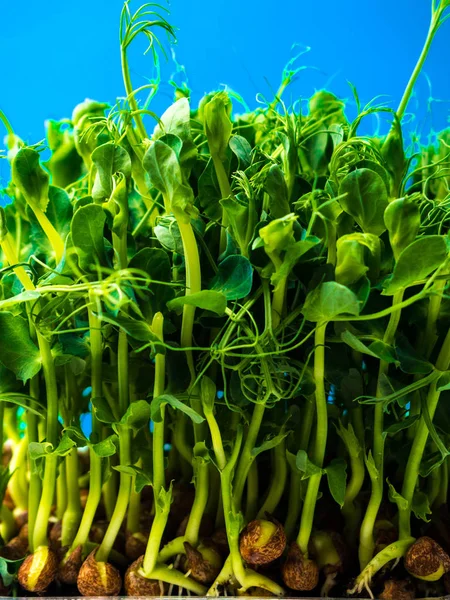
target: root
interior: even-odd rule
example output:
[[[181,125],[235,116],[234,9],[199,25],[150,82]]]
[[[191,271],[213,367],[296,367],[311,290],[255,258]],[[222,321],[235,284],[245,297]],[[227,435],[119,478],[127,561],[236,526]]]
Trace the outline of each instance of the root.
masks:
[[[376,573],[392,560],[396,561],[394,566],[396,566],[401,558],[404,557],[408,549],[414,543],[415,539],[411,537],[403,540],[396,541],[385,548],[376,555],[371,560],[356,579],[354,587],[347,592],[350,594],[361,593],[365,588],[373,600],[374,597],[370,587],[373,578]]]

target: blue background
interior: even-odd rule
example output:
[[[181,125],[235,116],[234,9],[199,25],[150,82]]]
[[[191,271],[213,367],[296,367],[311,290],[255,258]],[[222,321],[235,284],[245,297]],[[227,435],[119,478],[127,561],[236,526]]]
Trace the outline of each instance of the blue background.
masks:
[[[258,92],[270,99],[280,82],[283,67],[300,49],[310,46],[312,50],[300,57],[297,64],[310,67],[301,72],[285,98],[289,101],[309,97],[315,90],[326,86],[343,98],[352,98],[347,79],[356,86],[362,101],[366,102],[378,95],[395,109],[422,47],[428,27],[431,0],[221,0],[172,0],[170,21],[178,28],[176,58],[185,68],[194,103],[205,93],[225,83],[243,96],[250,107],[255,107]],[[31,144],[44,138],[44,122],[46,118],[58,119],[69,116],[74,106],[86,97],[112,102],[123,94],[118,37],[119,16],[123,0],[45,0],[17,0],[0,3],[0,45],[2,52],[0,67],[0,105],[18,134]],[[431,87],[424,75],[420,79],[416,96],[409,108],[417,115],[411,127],[421,132],[423,142],[430,129],[442,129],[447,124],[450,95],[450,21],[438,33],[425,66]],[[143,86],[154,74],[151,55],[143,56],[146,41],[142,39],[131,48],[130,55],[134,87]],[[164,84],[152,108],[160,111],[171,101],[172,89]],[[163,78],[169,78],[175,69],[173,61],[163,66]],[[7,171],[6,161],[0,161],[0,186],[4,184]],[[132,0],[131,8],[139,7],[139,0]],[[373,121],[366,126],[373,129],[377,124]],[[5,131],[0,123],[0,140]]]

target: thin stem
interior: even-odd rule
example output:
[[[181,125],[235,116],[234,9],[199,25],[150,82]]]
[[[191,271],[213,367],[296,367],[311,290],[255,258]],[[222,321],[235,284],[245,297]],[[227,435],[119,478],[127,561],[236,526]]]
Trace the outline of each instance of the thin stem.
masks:
[[[407,503],[404,508],[399,507],[399,539],[401,540],[410,537],[411,526],[410,519],[413,497],[419,474],[420,465],[428,438],[429,433],[424,416],[421,416],[410,452],[403,481],[402,494]],[[436,362],[436,369],[443,371],[448,370],[450,365],[450,330],[449,330],[444,341]],[[432,421],[440,398],[440,393],[437,389],[437,383],[435,382],[430,384],[426,400],[427,410]]]
[[[101,544],[96,554],[96,560],[99,562],[107,562],[111,551],[121,527],[127,510],[131,489],[131,476],[126,473],[120,472],[120,482],[118,496],[113,515]],[[120,465],[130,465],[130,430],[126,427],[118,427],[120,451]]]
[[[219,156],[213,154],[211,157],[213,161],[217,177],[222,198],[224,199],[232,196],[232,192],[229,180],[222,161]],[[227,233],[228,219],[226,211],[222,210],[222,219],[220,235],[219,256],[220,256],[225,252],[227,243]]]
[[[266,517],[266,515],[273,515],[280,501],[285,489],[287,477],[286,444],[284,438],[276,447],[273,452],[273,467],[270,488],[265,500],[257,515],[258,520]]]
[[[251,521],[255,516],[257,512],[259,496],[259,486],[258,465],[257,461],[253,461],[249,470],[247,478],[246,497],[246,511],[245,516],[247,521]]]
[[[316,434],[313,452],[313,462],[322,469],[325,454],[328,430],[328,424],[327,405],[325,389],[325,337],[327,322],[317,326],[315,334],[314,369],[315,390],[317,422],[316,429]],[[322,474],[321,472],[311,476],[309,479],[304,503],[302,513],[299,532],[297,538],[297,543],[303,554],[307,555],[314,515]]]

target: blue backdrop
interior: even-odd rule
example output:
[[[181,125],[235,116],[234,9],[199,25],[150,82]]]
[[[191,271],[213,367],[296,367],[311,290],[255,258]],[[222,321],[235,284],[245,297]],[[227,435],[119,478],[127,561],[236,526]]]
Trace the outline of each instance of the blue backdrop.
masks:
[[[285,99],[291,100],[309,96],[314,90],[325,86],[344,98],[352,97],[346,80],[355,84],[363,103],[380,94],[390,107],[396,107],[422,47],[428,26],[431,0],[346,0],[339,2],[331,0],[172,0],[170,21],[178,28],[177,61],[184,66],[195,103],[203,94],[225,83],[243,96],[250,107],[256,106],[256,93],[270,97],[279,84],[283,67],[296,53],[310,46],[310,51],[300,57],[297,64],[309,67],[301,72]],[[73,106],[87,97],[111,102],[123,94],[118,39],[118,26],[122,0],[48,0],[44,3],[31,0],[0,2],[0,37],[2,52],[0,71],[0,105],[19,135],[32,144],[44,138],[44,119],[70,116]],[[432,49],[417,89],[417,96],[409,107],[416,115],[413,127],[422,132],[422,140],[431,129],[443,128],[447,123],[450,94],[450,21],[439,32]],[[146,41],[140,40],[130,51],[134,87],[145,84],[154,74],[151,55],[143,56]],[[154,103],[154,108],[161,110],[171,100],[171,87],[165,85]],[[7,166],[0,160],[0,185],[5,182]],[[163,79],[176,69],[171,62],[163,66]],[[137,9],[140,0],[132,0],[131,7]]]

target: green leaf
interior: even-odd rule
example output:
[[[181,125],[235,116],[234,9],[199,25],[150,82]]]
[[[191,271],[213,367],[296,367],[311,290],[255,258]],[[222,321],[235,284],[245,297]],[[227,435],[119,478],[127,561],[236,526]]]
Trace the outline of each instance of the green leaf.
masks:
[[[370,450],[368,454],[365,458],[365,464],[369,474],[369,476],[372,482],[374,482],[378,481],[379,477],[379,472],[375,464],[375,462],[371,451]]]
[[[101,321],[109,323],[118,327],[127,333],[130,337],[139,341],[148,342],[160,342],[159,338],[155,336],[151,328],[146,321],[134,319],[126,315],[121,315],[114,317],[104,314],[101,317]]]
[[[149,176],[151,185],[159,191],[170,205],[166,207],[169,212],[171,211],[185,222],[189,222],[190,218],[197,216],[197,212],[194,206],[194,197],[191,187],[184,180],[178,156],[172,147],[160,140],[157,140],[151,144],[143,158],[143,165]]]
[[[146,294],[146,300],[151,306],[153,313],[162,312],[165,308],[167,302],[173,298],[174,294],[174,289],[168,285],[164,285],[164,282],[170,283],[172,279],[172,272],[170,260],[166,251],[161,248],[143,248],[133,256],[128,265],[129,269],[136,269],[143,272],[150,278],[151,282],[148,288],[148,294]],[[138,301],[141,307],[143,302],[138,296]]]
[[[227,299],[224,293],[211,290],[206,290],[199,292],[179,297],[167,302],[167,306],[169,310],[173,310],[179,314],[181,313],[185,305],[194,306],[201,309],[213,312],[220,316],[224,314],[227,306]]]
[[[388,197],[386,187],[382,178],[376,172],[366,168],[362,168],[350,172],[342,181],[339,188],[340,203],[345,212],[351,215],[365,233],[371,233],[378,236],[382,234],[386,228],[384,221],[384,212],[388,204]]]
[[[378,340],[369,346],[367,346],[353,334],[348,330],[341,333],[341,340],[356,351],[385,361],[389,363],[394,363],[398,362],[395,355],[393,348],[380,340]]]
[[[118,471],[127,474],[135,478],[134,483],[134,488],[137,494],[139,493],[146,487],[153,484],[152,475],[145,470],[137,466],[133,465],[120,465],[112,467]]]
[[[210,289],[224,294],[227,300],[239,300],[244,298],[251,292],[253,281],[253,268],[249,260],[245,257],[241,255],[230,255],[223,260],[219,265],[217,273],[211,282]]]
[[[105,213],[100,205],[91,204],[78,209],[74,214],[71,225],[71,233],[73,242],[78,258],[80,267],[83,271],[88,272],[95,271],[96,267],[100,265],[105,265],[106,261],[106,257],[103,233],[106,217]]]
[[[191,119],[189,102],[187,98],[180,98],[167,109],[160,118],[160,122],[155,127],[153,134],[153,139],[158,139],[168,134],[172,134],[178,137],[183,142],[185,142],[191,138],[190,118]]]
[[[117,421],[108,403],[103,397],[91,398],[92,409],[97,419],[103,423],[111,424]]]
[[[430,520],[427,516],[432,514],[429,502],[428,497],[425,493],[419,490],[415,490],[412,501],[412,510],[417,518],[422,520],[428,523]]]
[[[344,286],[335,282],[327,282],[321,284],[308,294],[305,301],[302,312],[306,319],[313,322],[324,323],[332,320],[338,316],[349,315],[358,316],[360,309],[359,302],[357,297],[351,290]]]
[[[239,135],[233,135],[229,141],[229,147],[239,160],[239,170],[245,170],[250,166],[251,162],[251,155],[252,149],[248,141],[243,137]]]
[[[91,157],[92,161],[95,166],[95,176],[91,194],[96,203],[100,203],[109,199],[113,192],[113,175],[120,172],[127,180],[131,175],[131,160],[127,151],[122,147],[113,142],[109,142],[99,146],[93,151]]]
[[[399,510],[406,510],[408,507],[408,502],[401,494],[397,492],[392,484],[387,480],[389,490],[388,492],[388,496],[390,501],[397,504]]]
[[[251,453],[254,458],[263,452],[270,450],[278,446],[289,434],[289,432],[283,431],[282,432],[274,436],[267,437],[259,446],[253,448]]]
[[[120,420],[120,425],[130,428],[135,434],[141,429],[149,425],[150,418],[150,405],[145,399],[131,402],[126,412]]]
[[[0,361],[6,368],[10,370],[24,383],[33,377],[40,371],[42,363],[39,349],[30,337],[29,326],[28,321],[9,312],[0,312]]]
[[[384,214],[384,219],[386,227],[389,233],[389,238],[396,262],[402,251],[408,247],[415,239],[419,231],[421,219],[419,205],[419,199],[415,195],[393,200],[387,207]]]
[[[112,434],[101,441],[97,443],[91,444],[92,449],[98,457],[104,458],[114,456],[117,452],[119,441],[117,434]]]
[[[346,474],[347,467],[347,462],[342,458],[334,458],[326,469],[328,484],[330,492],[333,498],[340,507],[343,507],[346,491],[347,473]]]
[[[27,290],[14,296],[0,301],[0,308],[3,312],[7,308],[26,302],[35,301],[41,297],[41,293],[37,291],[33,290]]]
[[[443,264],[447,257],[447,245],[443,236],[435,235],[429,235],[417,239],[401,252],[399,256],[392,275],[387,282],[384,289],[383,294],[388,295],[393,295],[398,291],[412,285],[425,279],[442,264]]]
[[[307,479],[314,475],[324,474],[324,470],[317,466],[309,460],[307,453],[303,450],[299,450],[296,455],[296,468],[303,473],[302,479]]]
[[[279,256],[281,252],[286,251],[289,247],[295,243],[294,232],[294,224],[298,218],[295,214],[291,213],[274,220],[259,230],[259,235],[264,244],[264,248],[268,256]]]
[[[389,426],[383,433],[384,440],[388,435],[394,435],[397,433],[410,427],[420,418],[419,415],[414,415],[407,417],[402,420],[395,423]]]
[[[7,392],[5,393],[0,393],[0,402],[4,402],[11,403],[17,406],[24,408],[26,411],[36,415],[44,419],[46,415],[46,408],[33,398],[25,394],[19,393]]]
[[[0,576],[4,587],[8,588],[16,581],[18,569],[25,559],[25,557],[15,560],[11,560],[0,557]]]
[[[282,259],[281,265],[277,267],[271,277],[271,282],[276,290],[278,286],[283,280],[288,278],[292,270],[304,255],[321,242],[319,238],[313,236],[309,236],[304,239],[294,243],[287,249]]]
[[[204,410],[211,412],[213,411],[216,397],[216,384],[206,375],[202,377],[201,384],[201,399]]]
[[[13,160],[11,166],[12,180],[30,206],[39,208],[45,212],[47,208],[48,201],[49,181],[49,175],[44,171],[40,165],[40,156],[38,152],[30,148],[23,148],[18,151]]]
[[[268,194],[270,198],[270,215],[275,219],[280,218],[290,213],[291,209],[290,208],[288,194],[288,190],[283,172],[279,166],[275,164],[270,167],[265,182],[265,190]]]
[[[410,374],[428,374],[433,370],[433,366],[429,361],[422,359],[404,336],[397,336],[396,353],[400,363],[400,367],[403,372]]]
[[[73,212],[73,207],[68,194],[63,189],[53,186],[49,186],[48,191],[48,204],[46,210],[46,215],[57,232],[64,241],[70,230],[70,225]],[[27,216],[30,222],[30,238],[34,246],[44,253],[52,253],[52,247],[49,240],[43,230],[33,210],[27,210]]]
[[[168,490],[165,490],[163,486],[159,491],[156,501],[158,509],[164,514],[168,514],[170,512],[170,508],[172,501],[173,497],[172,492],[172,481]]]
[[[437,382],[436,387],[437,391],[441,392],[450,389],[450,371],[445,371],[440,377]]]
[[[208,142],[210,154],[217,156],[220,160],[224,160],[226,151],[232,131],[231,113],[232,109],[232,104],[227,92],[223,91],[217,93],[203,105],[203,112],[205,132]]]
[[[182,412],[190,418],[194,423],[199,424],[203,422],[205,419],[189,406],[185,404],[173,395],[167,394],[163,394],[163,395],[153,398],[150,405],[151,411],[151,419],[156,422],[162,422],[161,411],[161,407],[166,405],[170,406],[174,409]]]

